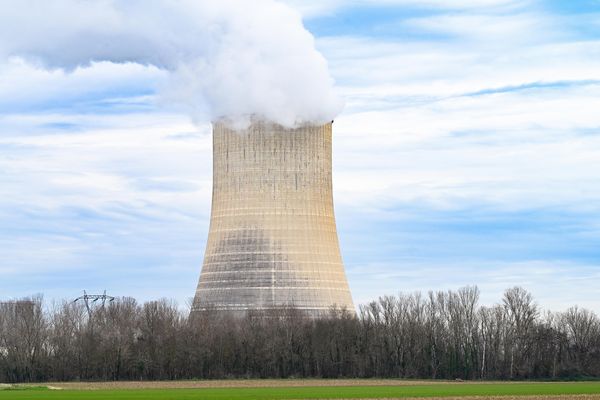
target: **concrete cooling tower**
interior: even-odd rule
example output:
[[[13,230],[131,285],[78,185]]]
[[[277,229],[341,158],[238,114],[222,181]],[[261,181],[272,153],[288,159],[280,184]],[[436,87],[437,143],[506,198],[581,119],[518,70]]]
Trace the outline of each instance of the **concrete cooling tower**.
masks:
[[[314,317],[327,314],[333,305],[355,313],[340,253],[334,215],[332,192],[332,123],[289,129],[273,123],[255,121],[245,129],[235,130],[222,123],[213,124],[213,189],[210,227],[204,262],[192,309],[196,311],[211,309],[244,313],[251,310],[267,311],[292,306]]]

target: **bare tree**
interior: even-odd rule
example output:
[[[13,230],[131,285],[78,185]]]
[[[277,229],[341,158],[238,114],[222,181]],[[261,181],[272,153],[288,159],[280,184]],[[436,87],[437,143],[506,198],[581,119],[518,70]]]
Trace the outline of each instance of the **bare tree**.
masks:
[[[0,381],[164,379],[247,377],[380,377],[490,379],[571,378],[583,376],[600,377],[600,319],[592,312],[575,306],[562,313],[541,313],[531,294],[519,287],[507,289],[500,304],[489,307],[478,306],[479,290],[475,287],[464,287],[457,291],[431,292],[425,297],[418,293],[385,296],[360,307],[358,317],[334,307],[325,318],[314,320],[292,307],[234,317],[210,309],[189,316],[189,310],[164,299],[139,305],[133,298],[121,298],[88,313],[83,305],[65,301],[46,309],[40,296],[0,304]]]

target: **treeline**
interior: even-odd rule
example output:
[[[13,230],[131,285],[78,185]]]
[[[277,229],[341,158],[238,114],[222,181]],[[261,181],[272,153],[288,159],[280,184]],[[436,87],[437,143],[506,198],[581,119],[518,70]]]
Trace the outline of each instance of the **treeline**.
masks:
[[[541,312],[529,292],[517,287],[507,290],[499,304],[489,307],[479,306],[479,290],[475,287],[465,287],[457,291],[404,294],[384,297],[361,307],[356,317],[344,311],[332,310],[328,317],[317,320],[306,319],[298,310],[291,308],[269,315],[249,315],[242,319],[227,318],[217,312],[206,312],[190,318],[173,302],[162,300],[138,304],[133,298],[121,298],[89,312],[83,304],[69,302],[46,307],[40,296],[0,305],[0,382],[87,380],[164,380],[199,378],[268,377],[383,377],[465,379],[559,379],[585,377],[600,377],[600,321],[594,312],[574,307],[564,312]]]

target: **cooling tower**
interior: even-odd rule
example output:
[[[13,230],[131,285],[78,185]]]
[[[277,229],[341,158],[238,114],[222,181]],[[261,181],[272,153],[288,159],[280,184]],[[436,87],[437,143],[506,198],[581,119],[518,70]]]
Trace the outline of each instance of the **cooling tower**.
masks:
[[[212,309],[242,313],[252,310],[268,311],[292,306],[313,317],[328,313],[333,305],[355,313],[340,253],[333,208],[332,187],[332,123],[289,129],[273,123],[255,121],[248,128],[236,130],[223,123],[213,123],[213,189],[210,227],[203,266],[193,305],[193,311]]]

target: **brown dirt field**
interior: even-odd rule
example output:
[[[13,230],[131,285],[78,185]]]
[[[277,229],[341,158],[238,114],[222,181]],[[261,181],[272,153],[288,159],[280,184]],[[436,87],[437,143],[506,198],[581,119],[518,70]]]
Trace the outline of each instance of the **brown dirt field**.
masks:
[[[272,387],[331,386],[403,386],[449,384],[474,384],[499,383],[490,381],[465,381],[431,380],[383,379],[234,379],[230,380],[200,380],[178,381],[121,381],[99,382],[57,382],[44,384],[54,388],[78,390],[129,389],[162,389],[195,388]],[[600,399],[600,395],[596,397],[580,397],[584,399]],[[557,400],[575,397],[562,397],[558,396]],[[519,383],[514,381],[502,383],[510,384]],[[510,400],[512,397],[502,397],[503,400]],[[536,400],[542,397],[531,397]],[[528,399],[522,396],[518,399]],[[469,397],[474,400],[478,397]],[[453,400],[447,397],[444,399]]]
[[[82,390],[121,389],[164,389],[187,388],[205,388],[258,387],[291,387],[314,386],[406,386],[429,384],[465,383],[467,382],[444,381],[433,381],[397,379],[281,379],[249,379],[247,380],[238,379],[234,380],[163,381],[127,381],[105,382],[73,382],[47,383],[46,385],[65,389]]]

